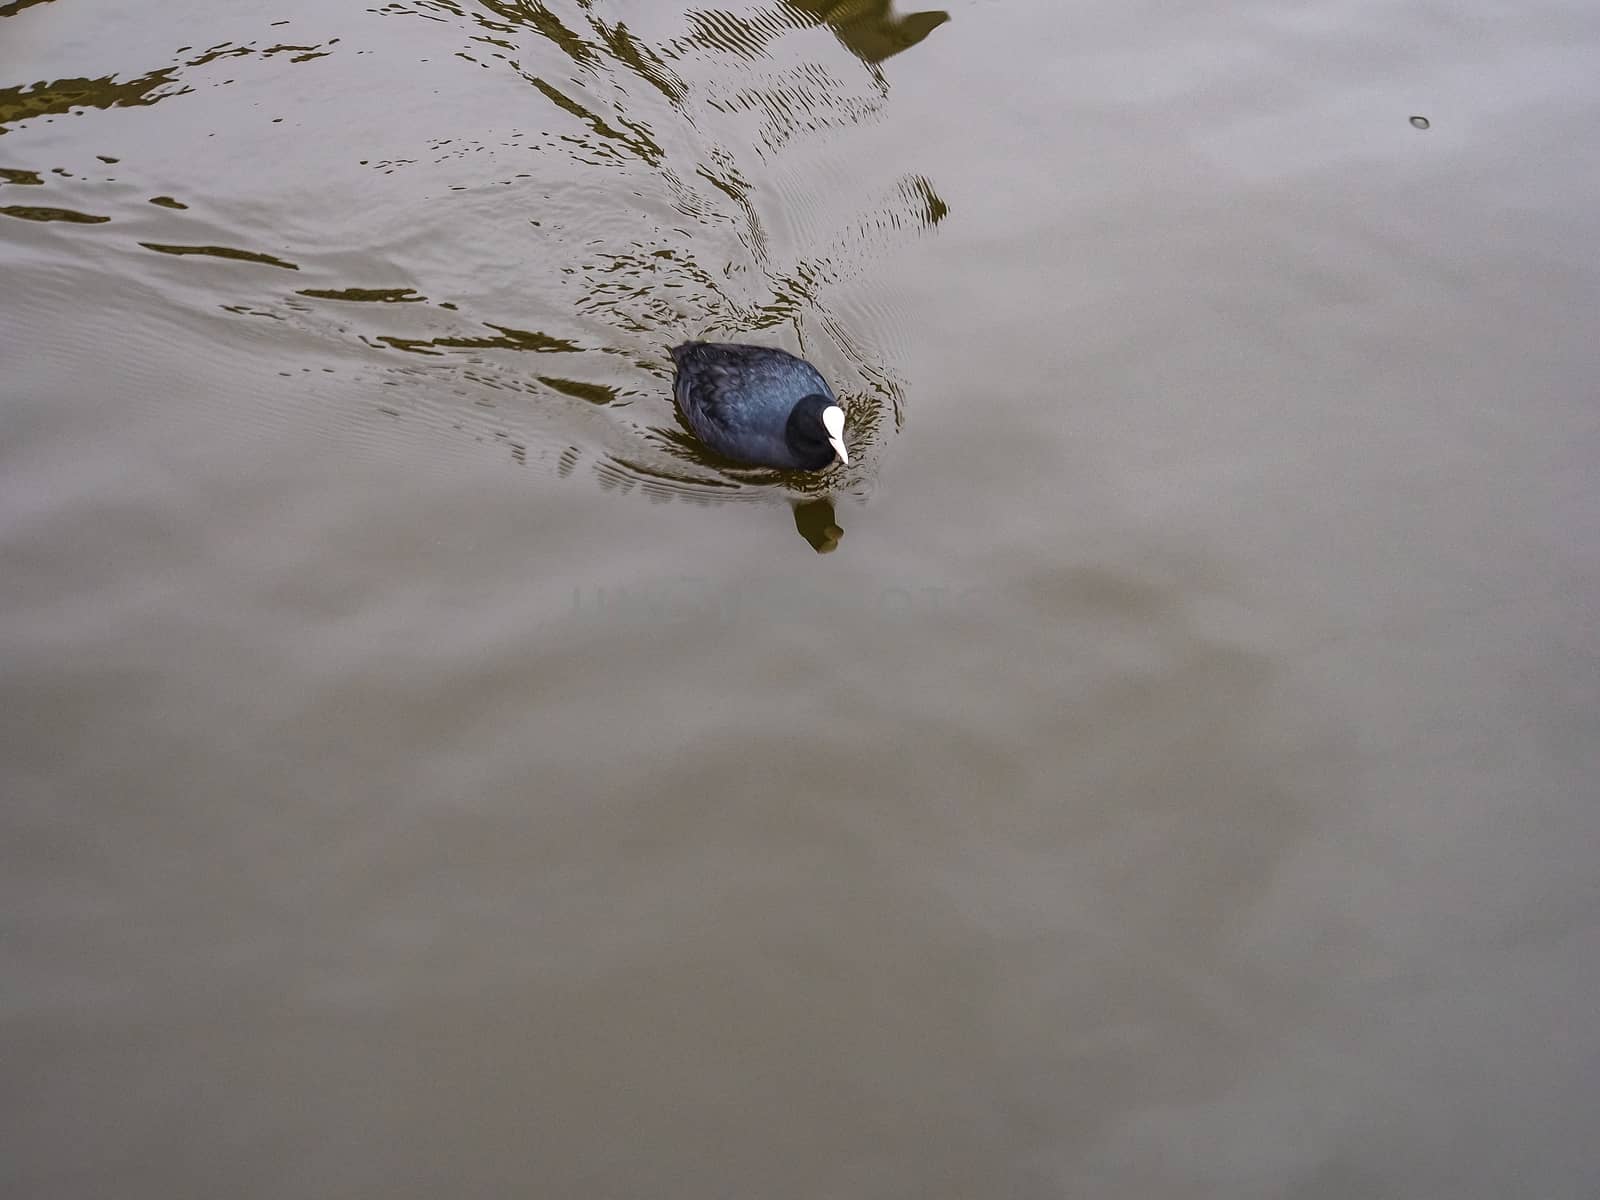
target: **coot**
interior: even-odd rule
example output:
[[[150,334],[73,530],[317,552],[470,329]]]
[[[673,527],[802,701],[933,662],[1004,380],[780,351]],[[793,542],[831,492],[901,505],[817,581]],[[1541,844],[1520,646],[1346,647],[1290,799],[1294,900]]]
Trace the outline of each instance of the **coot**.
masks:
[[[725,457],[746,464],[813,471],[828,467],[836,459],[848,465],[849,459],[843,439],[845,413],[819,373],[806,361],[780,350],[756,346],[689,341],[670,350],[677,370],[673,396],[689,427],[704,444]]]

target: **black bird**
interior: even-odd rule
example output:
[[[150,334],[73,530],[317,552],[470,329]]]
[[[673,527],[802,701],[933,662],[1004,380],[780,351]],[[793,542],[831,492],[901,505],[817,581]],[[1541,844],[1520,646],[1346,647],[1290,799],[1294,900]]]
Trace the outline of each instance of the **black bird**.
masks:
[[[845,412],[819,373],[808,362],[780,350],[754,346],[689,341],[670,350],[677,370],[674,389],[676,403],[690,429],[709,448],[730,459],[746,464],[812,471],[821,470],[835,461],[850,462],[843,438]]]

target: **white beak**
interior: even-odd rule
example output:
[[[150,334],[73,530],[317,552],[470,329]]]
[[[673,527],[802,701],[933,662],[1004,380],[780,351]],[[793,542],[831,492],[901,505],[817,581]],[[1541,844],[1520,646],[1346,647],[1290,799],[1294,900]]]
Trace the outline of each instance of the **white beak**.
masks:
[[[845,415],[841,407],[831,405],[822,412],[822,421],[827,431],[830,444],[835,451],[841,463],[845,465],[849,465],[849,456],[843,438]]]

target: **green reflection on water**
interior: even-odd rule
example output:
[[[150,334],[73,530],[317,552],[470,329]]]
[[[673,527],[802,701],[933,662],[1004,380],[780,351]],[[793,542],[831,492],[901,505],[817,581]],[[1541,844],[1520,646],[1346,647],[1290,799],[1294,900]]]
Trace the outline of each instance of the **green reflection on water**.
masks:
[[[201,67],[223,58],[256,56],[267,60],[284,54],[297,63],[327,56],[340,39],[336,37],[321,45],[277,44],[266,48],[223,42],[192,58],[120,83],[114,75],[95,78],[71,78],[0,89],[0,134],[7,132],[7,125],[43,116],[59,115],[76,109],[145,106],[164,99],[193,92],[193,88],[178,81],[177,74],[182,68]],[[0,9],[0,16],[8,15],[8,10]]]
[[[110,217],[82,213],[72,210],[50,207],[28,206],[0,206],[0,214],[27,220],[44,222],[49,221],[57,221],[86,224],[95,224],[108,222]]]
[[[305,297],[351,302],[382,303],[412,303],[425,301],[426,298],[411,288],[376,289],[349,288],[345,289],[304,289],[296,293]]]
[[[935,10],[896,15],[889,0],[781,0],[778,7],[739,16],[716,10],[697,11],[688,14],[696,29],[695,39],[703,44],[751,58],[765,54],[765,46],[791,29],[826,26],[851,53],[871,67],[916,45],[950,18],[948,12]]]
[[[602,118],[560,91],[541,78],[524,72],[522,76],[555,104],[588,125],[596,134],[627,146],[646,162],[652,165],[659,163],[663,152],[646,127],[641,124],[625,120],[621,121],[631,130],[631,134],[615,129]]]
[[[557,392],[596,404],[609,404],[617,398],[618,392],[616,388],[599,384],[553,377],[539,376],[539,381]]]
[[[36,4],[48,2],[48,0],[12,0],[10,4],[0,5],[0,18],[12,16]]]
[[[577,63],[591,66],[596,60],[594,49],[582,37],[571,30],[543,4],[533,0],[479,0],[480,6],[501,17],[507,23],[499,28],[509,32],[513,26],[522,26],[536,31],[558,46]],[[452,0],[434,0],[438,6],[463,16],[461,8]]]
[[[487,323],[488,327],[497,331],[497,337],[471,337],[449,336],[427,339],[381,336],[374,341],[396,349],[418,354],[436,355],[439,348],[454,349],[502,349],[542,353],[579,352],[581,347],[570,341],[551,337],[536,331],[528,331]]]
[[[835,509],[831,498],[822,498],[793,504],[793,513],[796,530],[818,554],[830,553],[838,547],[845,531],[836,523]]]
[[[266,265],[289,270],[299,270],[298,265],[267,254],[213,245],[181,245],[140,242],[141,247],[165,254],[179,256],[207,256]]]
[[[827,25],[845,47],[866,63],[877,64],[920,43],[935,29],[951,19],[946,11],[922,11],[896,17],[888,0],[782,0],[782,6],[808,22]]]
[[[0,89],[0,134],[6,133],[6,125],[41,116],[61,114],[85,107],[105,109],[149,105],[166,98],[193,90],[181,85],[174,91],[159,90],[174,84],[177,67],[172,66],[121,83],[113,76],[65,79],[19,87]]]
[[[613,56],[658,90],[673,105],[679,105],[687,95],[687,89],[659,57],[635,40],[624,24],[608,26],[596,20],[595,27]]]

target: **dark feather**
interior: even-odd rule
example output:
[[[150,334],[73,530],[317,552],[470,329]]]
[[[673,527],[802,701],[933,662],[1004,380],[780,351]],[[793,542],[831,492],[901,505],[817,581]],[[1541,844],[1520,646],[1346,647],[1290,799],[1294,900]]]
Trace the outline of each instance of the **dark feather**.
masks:
[[[670,350],[677,372],[674,385],[675,400],[692,432],[708,447],[735,461],[795,469],[818,469],[817,449],[795,446],[787,423],[799,403],[817,404],[816,396],[836,404],[829,386],[809,363],[778,349],[732,344],[686,342]],[[806,425],[810,419],[795,418]]]

